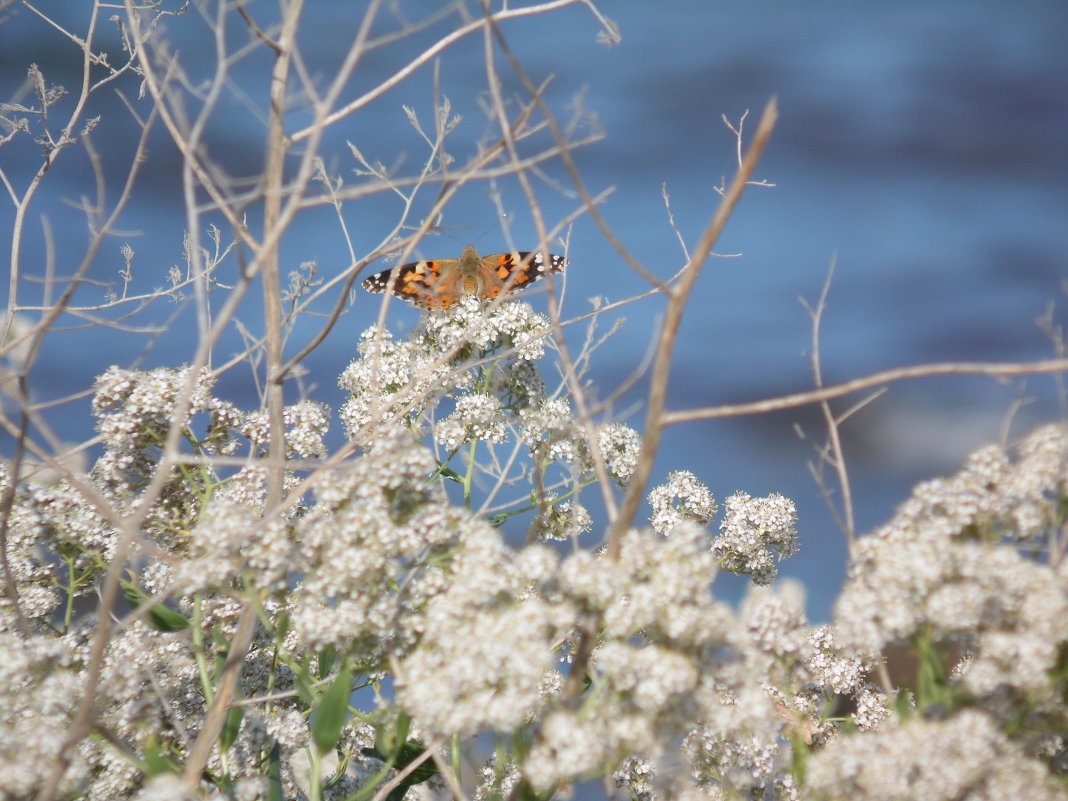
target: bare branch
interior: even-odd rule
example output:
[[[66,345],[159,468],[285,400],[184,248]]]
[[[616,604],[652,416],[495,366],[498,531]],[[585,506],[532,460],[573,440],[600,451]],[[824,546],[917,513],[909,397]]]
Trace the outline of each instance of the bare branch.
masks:
[[[997,377],[1068,372],[1068,359],[1052,359],[1031,362],[985,363],[963,362],[939,363],[890,369],[827,387],[754,402],[709,407],[665,413],[662,418],[664,425],[772,412],[817,403],[900,380],[947,375],[982,375]]]
[[[647,415],[641,456],[629,483],[619,516],[613,521],[608,543],[609,553],[617,553],[620,536],[632,525],[651,474],[664,426],[674,421],[665,411],[667,387],[675,341],[685,306],[694,287],[703,265],[740,198],[771,134],[777,119],[777,105],[773,98],[765,107],[756,134],[736,175],[696,246],[678,285],[668,292],[669,302],[657,341],[657,349],[650,386]]]

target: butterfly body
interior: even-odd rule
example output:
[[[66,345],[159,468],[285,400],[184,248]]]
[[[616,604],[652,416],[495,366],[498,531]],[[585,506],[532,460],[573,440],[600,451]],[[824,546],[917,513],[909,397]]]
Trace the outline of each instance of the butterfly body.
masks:
[[[366,290],[377,293],[389,291],[421,307],[432,309],[445,309],[467,296],[472,295],[484,300],[490,300],[503,293],[509,295],[550,272],[557,273],[563,270],[568,262],[564,257],[540,252],[524,252],[500,253],[481,257],[473,246],[467,246],[459,259],[428,260],[406,264],[380,272],[366,279],[362,284]]]

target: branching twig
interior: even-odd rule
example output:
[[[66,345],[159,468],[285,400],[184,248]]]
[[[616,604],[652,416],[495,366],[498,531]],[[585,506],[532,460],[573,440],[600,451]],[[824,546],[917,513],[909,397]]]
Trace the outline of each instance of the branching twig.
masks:
[[[840,421],[836,418],[827,401],[822,401],[820,405],[827,431],[828,445],[825,453],[821,452],[820,458],[829,462],[838,475],[838,485],[841,491],[842,507],[839,520],[849,548],[852,553],[855,536],[855,518],[853,509],[852,494],[844,452],[839,434]],[[832,262],[815,307],[803,303],[809,314],[812,328],[811,333],[812,351],[810,362],[814,382],[817,388],[823,387],[822,368],[820,357],[820,327],[834,272],[834,265]],[[831,498],[827,497],[827,501],[833,512],[835,508]]]

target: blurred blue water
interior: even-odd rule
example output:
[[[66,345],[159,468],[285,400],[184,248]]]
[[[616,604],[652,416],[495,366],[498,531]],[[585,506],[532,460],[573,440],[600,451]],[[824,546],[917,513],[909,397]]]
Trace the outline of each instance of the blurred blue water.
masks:
[[[1062,2],[743,3],[678,0],[661,4],[605,4],[622,31],[623,43],[610,48],[595,43],[596,23],[580,6],[508,24],[502,30],[536,81],[555,74],[545,98],[561,116],[578,97],[604,128],[605,138],[575,156],[591,192],[615,186],[602,211],[631,252],[665,278],[684,262],[660,197],[665,183],[680,231],[692,244],[716,205],[715,185],[734,168],[734,142],[719,116],[756,115],[770,96],[777,95],[782,118],[757,174],[776,188],[751,188],[716,251],[742,256],[710,260],[682,327],[671,388],[671,408],[754,399],[808,388],[809,325],[797,297],[816,298],[831,261],[838,264],[820,344],[828,382],[896,365],[948,360],[1010,360],[1048,357],[1052,349],[1033,322],[1052,299],[1062,305],[1068,230],[1068,6]],[[1035,396],[1017,426],[1056,415],[1051,380],[1037,377],[1022,388],[972,378],[898,385],[844,427],[861,530],[882,522],[917,480],[952,469],[971,448],[997,437],[1003,413],[1020,394]],[[791,430],[796,421],[818,438],[819,415],[807,409],[779,415],[698,424],[668,431],[657,473],[691,468],[721,497],[739,488],[756,495],[778,490],[798,501],[802,551],[782,569],[810,586],[812,614],[824,619],[844,571],[844,546],[804,465],[814,454]],[[153,138],[135,200],[93,264],[92,278],[114,283],[123,240],[135,247],[140,292],[164,284],[167,268],[182,261],[183,213],[178,153],[161,132]],[[193,315],[188,308],[159,339],[100,329],[52,334],[32,377],[38,398],[57,398],[85,390],[108,364],[177,365],[190,358],[195,344]],[[388,96],[328,132],[323,149],[329,164],[354,184],[348,139],[372,159],[413,171],[425,150],[400,108],[407,103],[430,125],[434,75],[428,66]],[[28,274],[44,271],[42,215],[49,216],[58,275],[72,273],[88,239],[83,215],[69,205],[96,192],[86,158],[73,152],[59,161],[37,196],[21,264]],[[230,79],[250,97],[248,105],[232,94],[207,129],[206,147],[230,175],[256,176],[261,164],[266,53],[236,62]],[[40,64],[49,80],[75,89],[80,59],[67,40],[16,6],[0,29],[0,98],[13,98],[31,61]],[[571,231],[566,312],[580,314],[594,294],[617,300],[643,288],[587,218]],[[462,162],[493,128],[482,109],[486,85],[481,40],[473,36],[441,56],[441,86],[463,121],[449,142]],[[310,3],[301,38],[309,74],[321,81],[331,76],[353,39],[361,3]],[[486,253],[505,245],[486,186],[462,191],[443,219],[452,234],[425,243],[422,256],[450,257],[470,240]],[[337,406],[343,398],[334,381],[379,307],[361,294],[331,336],[305,363],[311,395]],[[629,322],[595,359],[591,374],[603,398],[630,374],[649,347],[663,304],[656,301],[622,311]],[[281,247],[287,270],[313,258],[328,278],[349,263],[334,213],[318,208],[303,215]],[[94,134],[113,196],[129,165],[135,131],[119,98],[105,90],[92,102],[103,119]],[[205,23],[192,12],[164,22],[194,81],[209,78],[215,66]],[[365,58],[343,99],[353,99],[449,29],[445,24]],[[383,196],[346,213],[359,252],[372,246],[396,219],[400,201]],[[14,143],[0,150],[0,163],[21,187],[39,164],[39,149]],[[534,230],[514,183],[501,182],[517,244],[534,240]],[[76,442],[86,435],[85,403],[51,413],[59,435]],[[223,379],[222,391],[245,406],[257,403],[251,374],[234,371]],[[578,205],[541,182],[537,192],[551,222]],[[43,4],[75,31],[84,25],[85,7],[57,1]],[[295,352],[318,328],[312,317],[295,327],[288,348]],[[262,325],[258,298],[249,298],[239,317],[254,332]],[[9,203],[0,210],[0,248],[9,249],[12,212]],[[244,347],[235,331],[219,343],[217,362]],[[162,303],[137,321],[168,319],[177,307]],[[640,391],[618,404],[641,421]],[[118,84],[143,114],[134,81]],[[561,166],[549,163],[545,177],[568,184]],[[520,87],[501,60],[506,93]],[[101,290],[86,286],[78,296],[86,302]],[[410,325],[415,313],[398,310],[397,320]]]

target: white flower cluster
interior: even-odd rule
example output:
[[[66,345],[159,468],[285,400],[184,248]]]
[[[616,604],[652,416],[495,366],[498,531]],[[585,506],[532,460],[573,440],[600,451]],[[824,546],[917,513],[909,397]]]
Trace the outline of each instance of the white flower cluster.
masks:
[[[669,474],[667,482],[653,489],[648,496],[648,501],[653,510],[653,514],[650,520],[653,530],[662,535],[668,536],[679,524],[685,520],[702,526],[708,524],[716,513],[717,507],[710,490],[691,471],[676,471]]]
[[[982,450],[971,458],[965,468],[965,473],[977,461],[985,456],[1000,465],[1003,471],[999,481],[991,482],[989,489],[1006,509],[1002,512],[994,509],[987,510],[989,516],[1003,518],[999,530],[1004,536],[1019,540],[1040,540],[1051,531],[1055,531],[1063,522],[1063,500],[1068,494],[1068,430],[1065,426],[1053,424],[1040,427],[1026,437],[1018,446],[1015,462],[1010,462],[1002,450],[991,448]]]
[[[419,338],[431,351],[448,352],[456,349],[459,342],[481,351],[507,351],[513,349],[515,359],[531,361],[541,359],[545,352],[544,344],[552,329],[547,316],[534,312],[531,304],[520,301],[505,301],[487,315],[485,306],[476,296],[467,295],[452,306],[440,311],[431,311],[422,321]]]
[[[575,418],[568,400],[560,398],[552,399],[547,398],[534,405],[521,409],[519,429],[521,439],[539,459],[574,465],[584,470],[591,470],[590,448],[585,430]],[[597,427],[597,444],[609,475],[615,478],[620,487],[625,485],[636,467],[641,447],[640,434],[622,423],[607,423]]]
[[[11,576],[19,586],[19,600],[25,614],[31,618],[46,617],[60,599],[54,588],[59,584],[45,554],[70,553],[75,569],[92,575],[93,567],[112,558],[116,541],[116,529],[95,505],[86,502],[85,495],[69,482],[62,481],[50,486],[27,482],[18,488],[10,514],[6,557]],[[83,591],[92,592],[88,581]],[[0,467],[6,483],[8,474]]]
[[[656,794],[651,781],[654,775],[652,765],[645,759],[635,755],[631,755],[623,759],[612,773],[612,778],[617,788],[624,788],[633,801],[655,801]]]
[[[473,797],[475,801],[506,801],[513,798],[522,778],[522,774],[514,763],[499,765],[495,754],[479,769],[479,781]]]
[[[772,587],[755,586],[749,590],[740,611],[741,618],[751,641],[761,653],[767,655],[770,661],[788,671],[794,669],[796,664],[812,657],[814,652],[813,633],[807,622],[804,588],[796,581],[779,581]]]
[[[637,431],[621,423],[609,423],[602,426],[598,432],[600,448],[608,471],[621,487],[625,486],[636,468],[641,449],[641,436]]]
[[[506,439],[507,433],[504,413],[498,398],[492,395],[477,393],[461,396],[457,401],[455,410],[434,427],[434,436],[436,441],[450,451],[455,450],[465,443],[476,442],[503,443]]]
[[[591,532],[593,525],[593,520],[586,508],[576,502],[569,501],[550,502],[548,510],[535,521],[534,530],[537,537],[542,540],[551,540],[564,541],[576,539],[583,533]]]
[[[834,610],[845,644],[863,653],[877,653],[891,641],[922,639],[953,644],[970,656],[957,672],[958,680],[978,702],[1012,716],[1016,707],[1005,703],[1013,695],[1036,711],[1054,714],[1062,703],[1048,679],[1068,645],[1068,573],[1021,557],[1011,548],[950,539],[915,528],[909,532],[884,533],[859,542],[857,562]],[[1032,734],[1039,736],[1043,729],[1035,727]]]
[[[368,425],[415,417],[440,395],[470,385],[470,377],[466,371],[458,371],[444,358],[441,350],[428,348],[421,344],[395,341],[389,333],[373,327],[362,333],[358,347],[359,357],[346,368],[339,378],[338,385],[352,395],[340,408],[340,416],[349,439],[360,437]]]
[[[759,667],[758,672],[765,677],[765,690],[774,701],[779,714],[800,737],[810,744],[824,743],[836,734],[838,725],[826,719],[837,697],[848,698],[857,709],[854,720],[862,730],[875,729],[890,714],[886,696],[867,681],[873,665],[835,646],[833,628],[826,625],[810,627],[805,612],[804,590],[798,582],[786,581],[771,587],[754,586],[750,590],[740,612],[752,649],[750,653],[751,664]]]
[[[315,458],[325,456],[327,449],[323,438],[329,429],[331,412],[324,403],[305,400],[283,408],[283,424],[286,429],[284,438],[288,452],[300,458]]]
[[[932,739],[928,754],[912,749],[901,753],[902,763],[878,771],[879,788],[858,793],[862,797],[884,797],[885,783],[909,781],[908,760],[925,765],[938,760],[941,739],[959,751],[958,759],[978,760],[974,770],[962,765],[960,776],[969,788],[952,797],[1048,797],[1049,783],[1036,777],[1033,793],[1015,794],[1015,776],[1034,776],[1042,770],[1015,749],[1035,757],[1063,727],[1063,680],[1053,681],[1068,646],[1068,571],[1063,560],[1058,567],[1025,557],[1017,550],[1021,541],[1040,544],[1063,505],[1068,462],[1065,433],[1059,425],[1039,429],[1025,440],[1015,464],[999,448],[985,447],[971,456],[959,474],[920,485],[888,524],[857,543],[849,578],[834,609],[839,646],[858,655],[876,656],[892,644],[909,643],[920,649],[944,648],[963,657],[952,669],[953,686],[972,708],[938,723],[910,724],[908,738]],[[854,718],[861,729],[886,717],[879,700],[871,707],[865,687],[857,694]],[[883,761],[897,746],[882,737],[849,747]],[[822,768],[833,784],[834,774],[829,753]],[[924,796],[924,789],[909,789],[905,795]],[[1012,745],[1005,742],[1002,732],[1012,732]],[[859,787],[856,777],[844,781]]]
[[[1025,457],[1014,468],[987,447],[971,457],[959,475],[919,486],[892,521],[858,542],[848,581],[835,607],[838,629],[844,644],[863,653],[878,654],[888,643],[920,636],[951,641],[972,655],[963,677],[965,687],[982,697],[1010,689],[1028,696],[1047,684],[1046,674],[1057,663],[1059,650],[1067,646],[1068,588],[1063,570],[1022,557],[1014,546],[990,541],[1003,534],[1012,542],[1018,538],[1011,528],[1025,506],[1046,511],[1024,516],[1033,519],[1047,516],[1052,499],[1061,491],[1068,466],[1063,436],[1047,426],[1029,437],[1024,449]],[[1032,504],[1024,504],[1012,493],[1022,486],[1028,486]],[[1061,471],[1051,470],[1052,453],[1061,459]]]
[[[865,679],[871,665],[854,655],[844,655],[834,642],[834,630],[831,626],[823,625],[815,627],[809,638],[813,650],[809,657],[807,667],[812,672],[819,684],[825,686],[833,693],[844,695],[859,691],[865,684]]]
[[[716,561],[708,547],[708,534],[696,525],[683,525],[677,529],[674,536],[666,539],[646,530],[631,530],[621,538],[619,559],[598,558],[583,550],[570,554],[561,566],[559,581],[581,614],[603,618],[605,636],[627,639],[642,631],[648,637],[693,643],[718,638],[723,630],[717,618],[733,619],[733,614],[711,600],[708,588],[717,571]]]
[[[540,320],[510,303],[488,317],[468,301],[427,320],[414,345],[365,334],[358,359],[345,372],[347,433],[368,439],[363,452],[308,473],[314,502],[265,519],[268,471],[261,462],[215,471],[206,460],[179,465],[147,514],[137,585],[181,612],[170,635],[160,636],[160,612],[115,628],[104,652],[96,720],[129,751],[179,758],[206,715],[205,681],[251,601],[263,622],[245,659],[238,692],[246,701],[241,726],[207,762],[209,775],[226,776],[235,797],[261,797],[273,788],[263,774],[267,754],[279,754],[283,792],[292,798],[307,795],[296,760],[316,744],[307,704],[344,662],[381,707],[346,725],[339,746],[349,766],[325,797],[356,796],[378,769],[372,728],[398,722],[413,743],[495,734],[499,763],[484,768],[475,798],[499,801],[517,794],[556,794],[584,777],[609,775],[637,801],[735,799],[1054,798],[1061,788],[1050,775],[1065,754],[1063,654],[1068,651],[1068,566],[1026,558],[1017,550],[1049,545],[1061,527],[1068,470],[1068,435],[1055,426],[1027,438],[1015,463],[999,448],[977,451],[958,476],[921,486],[888,525],[861,541],[832,625],[810,626],[800,585],[754,586],[737,612],[714,599],[711,584],[721,568],[749,575],[755,585],[771,584],[778,561],[797,551],[796,509],[784,496],[730,495],[716,536],[707,531],[718,509],[711,493],[690,471],[676,471],[648,494],[652,528],[628,531],[598,552],[577,545],[595,523],[577,493],[593,475],[593,447],[621,486],[633,479],[642,438],[622,424],[599,425],[594,444],[564,398],[548,398],[529,351],[507,351],[543,339]],[[55,626],[60,555],[81,572],[67,599],[89,591],[114,548],[116,522],[67,483],[18,487],[9,515],[6,558],[19,606],[0,597],[0,645],[15,661],[15,674],[0,684],[0,726],[43,746],[0,749],[0,786],[30,796],[39,789],[73,719],[81,668],[94,653],[93,625],[71,625],[43,640],[14,632]],[[168,371],[111,371],[101,379],[97,408],[108,456],[91,476],[122,513],[134,509],[185,391],[191,392],[183,442],[201,456],[267,453],[268,417],[212,398],[210,376]],[[515,429],[538,470],[557,462],[573,483],[565,488],[539,480],[526,509],[536,509],[525,547],[511,548],[498,529],[449,499],[442,486],[445,469],[408,423],[447,393],[456,396],[455,409],[432,429],[436,443],[451,452],[470,442],[501,443]],[[149,779],[106,740],[86,740],[73,751],[62,791],[91,785],[93,797],[154,799],[186,793],[167,778]],[[937,706],[915,689],[897,699],[878,661],[889,644],[901,642],[951,647],[963,655]],[[304,401],[285,410],[286,456],[293,461],[323,457],[329,410]],[[534,540],[571,540],[565,554]],[[927,716],[894,714],[909,701]],[[286,471],[286,491],[305,479]]]
[[[201,592],[226,592],[243,580],[268,595],[288,590],[289,572],[293,564],[293,547],[288,536],[289,528],[283,520],[263,521],[248,505],[217,499],[207,507],[198,524],[190,533],[186,557],[175,566],[171,589],[175,594],[191,596]]]
[[[383,429],[368,453],[344,465],[319,474],[315,485],[316,503],[299,523],[296,534],[302,545],[304,579],[291,599],[293,628],[300,642],[315,650],[330,647],[359,650],[367,660],[376,660],[389,650],[403,646],[402,620],[417,603],[419,595],[433,585],[434,571],[425,572],[420,581],[404,581],[405,576],[429,556],[454,544],[467,526],[465,513],[448,505],[439,485],[427,482],[437,466],[432,454],[401,428]]]
[[[68,738],[84,678],[72,663],[72,656],[68,645],[50,636],[22,636],[12,630],[0,631],[0,651],[4,656],[5,669],[0,674],[0,728],[5,734],[0,740],[0,787],[7,798],[33,798],[54,770],[55,758]],[[72,760],[60,783],[60,791],[64,796],[72,794],[87,781],[92,770],[91,760],[85,750],[71,752]]]
[[[211,423],[208,430],[208,436],[203,445],[209,452],[229,455],[239,451],[242,437],[249,443],[251,454],[264,456],[270,440],[269,416],[266,411],[243,412],[230,402],[213,398],[210,402]],[[323,439],[329,427],[331,410],[323,403],[305,400],[286,407],[283,412],[287,454],[301,458],[321,457],[327,451]]]
[[[808,764],[807,777],[808,790],[817,798],[886,799],[924,799],[928,801],[954,801],[961,799],[1024,799],[1030,801],[1051,801],[1064,798],[1064,787],[1051,776],[1039,762],[1028,757],[981,712],[966,710],[945,720],[912,719],[899,726],[884,726],[878,732],[838,739],[812,756]]]
[[[268,417],[264,411],[242,412],[231,403],[211,397],[214,380],[206,369],[191,380],[189,370],[130,371],[112,367],[98,380],[93,405],[106,450],[92,470],[93,479],[121,510],[137,503],[137,495],[155,471],[159,453],[171,426],[180,425],[184,440],[193,446],[200,457],[237,454],[242,437],[249,443],[249,456],[264,456],[269,439]],[[207,492],[208,474],[174,469],[159,498],[148,512],[146,527],[166,548],[181,549],[185,530],[194,526]],[[283,409],[287,455],[305,458],[321,457],[327,450],[323,438],[329,426],[329,409],[322,403],[303,401]],[[266,473],[254,466],[227,480],[229,498],[262,511]],[[199,440],[193,418],[202,412],[210,413],[205,436]],[[184,418],[175,418],[184,393],[190,397]]]
[[[778,574],[776,562],[797,553],[796,508],[793,501],[777,493],[761,498],[751,498],[747,493],[737,492],[724,500],[724,514],[720,526],[720,534],[713,540],[713,547],[724,569],[749,576],[756,585],[770,584]]]
[[[574,418],[569,402],[564,399],[544,399],[540,404],[521,410],[519,431],[521,440],[537,455],[550,461],[581,465],[586,461],[587,449],[584,435]]]
[[[72,598],[95,592],[93,579],[111,563],[117,538],[115,521],[143,503],[141,492],[157,468],[160,449],[172,424],[183,424],[183,442],[196,448],[200,457],[235,453],[241,437],[248,438],[254,455],[266,440],[266,418],[258,412],[247,414],[211,396],[211,374],[201,371],[190,384],[189,370],[130,371],[112,367],[99,379],[93,404],[106,449],[87,479],[112,508],[90,500],[76,482],[61,481],[49,486],[29,482],[20,487],[10,513],[7,559],[11,578],[19,589],[19,613],[30,620],[46,620],[61,599],[56,587],[65,587]],[[267,592],[286,588],[289,544],[285,525],[259,525],[266,496],[267,470],[252,465],[223,480],[207,466],[194,469],[173,469],[159,495],[145,511],[143,533],[168,554],[147,559],[141,568],[141,583],[158,592],[221,590],[246,579]],[[324,454],[328,412],[322,404],[303,402],[285,409],[289,454],[309,457]],[[66,554],[79,578],[75,582],[48,554]],[[203,440],[197,438],[196,414],[210,411]],[[183,391],[192,397],[184,418],[175,416]],[[286,473],[286,488],[296,485],[296,476]],[[288,510],[289,518],[301,511],[299,505]]]
[[[491,391],[503,400],[507,407],[516,411],[528,408],[541,401],[545,396],[546,391],[545,384],[537,367],[531,360],[515,360],[495,370],[491,378]]]
[[[211,390],[215,380],[206,368],[193,378],[187,369],[175,370],[160,368],[149,371],[131,371],[112,366],[98,378],[94,388],[93,411],[97,418],[97,429],[104,442],[105,454],[95,465],[94,472],[101,483],[117,492],[126,492],[142,484],[150,478],[155,465],[155,454],[163,445],[172,426],[187,427],[195,415],[208,409],[211,404]],[[178,408],[184,404],[186,412],[182,418],[177,417]]]
[[[673,798],[684,792],[676,770],[657,771],[654,765],[671,765],[678,761],[677,743],[698,729],[704,730],[722,768],[724,739],[758,738],[777,754],[784,750],[779,737],[784,727],[760,681],[766,676],[747,654],[747,644],[731,609],[714,601],[708,588],[718,568],[705,531],[693,522],[682,522],[667,539],[651,531],[630,531],[622,538],[617,559],[576,551],[562,562],[553,586],[545,588],[546,596],[566,599],[574,608],[578,621],[597,621],[600,643],[591,656],[591,689],[580,709],[557,707],[544,712],[537,741],[521,768],[536,789],[569,783],[597,766],[640,754],[641,761],[629,760],[616,780],[636,787],[643,798],[653,798],[655,786]],[[730,787],[750,788],[767,778],[765,759],[744,774],[730,777]],[[690,749],[684,754],[695,768],[705,758]]]
[[[400,666],[398,700],[420,726],[441,734],[457,732],[467,736],[483,728],[506,732],[524,725],[544,701],[542,686],[549,669],[554,643],[571,629],[570,609],[527,592],[553,572],[558,558],[544,546],[531,546],[518,553],[512,552],[490,526],[470,526],[452,565],[455,574],[445,590],[430,600],[424,616],[422,639]]]

